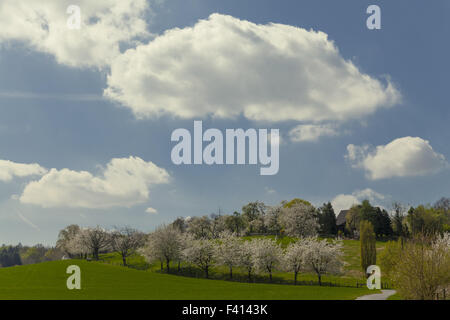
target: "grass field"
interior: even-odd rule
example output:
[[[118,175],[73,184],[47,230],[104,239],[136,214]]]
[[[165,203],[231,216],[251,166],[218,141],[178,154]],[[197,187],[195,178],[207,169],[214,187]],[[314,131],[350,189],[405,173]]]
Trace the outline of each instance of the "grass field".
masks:
[[[366,289],[308,286],[302,286],[267,284],[253,284],[191,278],[132,269],[99,262],[88,262],[81,260],[64,260],[30,265],[5,268],[0,269],[0,299],[153,299],[168,300],[191,299],[224,299],[229,300],[238,299],[263,300],[268,299],[291,300],[297,299],[304,300],[326,300],[333,299],[337,300],[354,299],[359,296],[376,292]],[[66,268],[72,264],[77,264],[81,269],[81,290],[68,290],[66,286],[67,277]]]
[[[325,275],[321,278],[323,282],[336,283],[342,286],[356,286],[357,282],[362,284],[366,281],[360,265],[360,244],[359,240],[343,240],[343,256],[344,264],[343,273],[339,275]],[[133,255],[128,260],[128,264],[133,268],[141,270],[150,270],[158,272],[161,266],[157,263],[153,264],[148,264],[142,256],[138,255]],[[210,278],[220,280],[229,280],[229,271],[227,267],[214,266],[210,271]],[[280,271],[275,271],[273,275],[273,282],[277,283],[286,283],[293,282],[293,273]],[[122,265],[122,260],[120,256],[115,253],[101,255],[102,261],[114,265]],[[233,270],[233,276],[234,280],[247,282],[247,275],[246,271],[235,267]],[[313,273],[300,273],[298,279],[299,283],[312,281],[317,282],[317,275]],[[203,271],[189,269],[181,274],[200,278],[204,277]],[[278,241],[284,248],[293,240],[288,237],[278,239]],[[254,275],[258,282],[269,282],[268,275]],[[376,244],[378,255],[384,249],[386,242],[377,241]],[[176,264],[171,264],[172,272],[176,273]],[[385,277],[383,277],[383,282],[391,282]],[[245,237],[245,239],[255,238],[257,237]],[[267,236],[273,239],[274,236]]]

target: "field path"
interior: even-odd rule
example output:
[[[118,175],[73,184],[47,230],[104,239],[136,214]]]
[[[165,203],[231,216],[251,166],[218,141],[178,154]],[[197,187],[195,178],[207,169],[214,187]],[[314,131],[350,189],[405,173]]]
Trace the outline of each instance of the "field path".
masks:
[[[382,293],[377,294],[365,295],[357,298],[356,300],[388,300],[386,299],[397,292],[394,290],[382,290]]]

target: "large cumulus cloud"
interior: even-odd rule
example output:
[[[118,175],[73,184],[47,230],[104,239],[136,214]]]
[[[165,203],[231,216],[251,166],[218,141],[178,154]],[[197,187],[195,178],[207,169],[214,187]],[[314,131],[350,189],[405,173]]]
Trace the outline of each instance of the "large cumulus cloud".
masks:
[[[203,117],[209,115],[225,118],[232,118],[242,114],[251,120],[277,121],[292,120],[314,122],[358,118],[372,113],[381,108],[392,106],[400,101],[400,93],[389,80],[381,81],[361,72],[352,62],[344,59],[325,33],[279,24],[260,25],[225,15],[214,14],[205,20],[201,20],[192,27],[169,30],[146,45],[140,45],[115,58],[111,65],[111,73],[107,80],[108,86],[103,94],[131,109],[138,117],[151,117],[167,114],[182,118]]]

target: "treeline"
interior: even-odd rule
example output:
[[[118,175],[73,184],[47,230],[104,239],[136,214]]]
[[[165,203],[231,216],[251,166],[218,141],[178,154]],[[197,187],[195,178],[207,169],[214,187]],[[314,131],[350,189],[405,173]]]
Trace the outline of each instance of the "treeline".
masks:
[[[31,264],[48,261],[60,260],[63,256],[64,252],[55,247],[46,247],[40,244],[33,246],[24,246],[20,244],[16,246],[10,246],[2,245],[0,248],[0,267],[8,267],[18,265],[22,265]]]
[[[421,205],[409,208],[397,202],[393,203],[391,213],[379,207],[372,206],[368,200],[364,200],[361,204],[352,206],[346,213],[344,225],[337,225],[336,216],[340,213],[335,212],[331,202],[325,203],[317,209],[308,201],[296,198],[290,201],[284,201],[278,206],[268,206],[261,202],[251,202],[242,207],[242,211],[227,215],[220,215],[214,214],[207,216],[188,218],[179,217],[172,224],[183,232],[189,232],[197,238],[216,238],[221,232],[225,231],[242,236],[255,235],[270,235],[300,237],[318,235],[325,237],[342,237],[359,238],[361,221],[369,221],[372,225],[377,239],[387,239],[401,237],[411,237],[419,233],[441,233],[450,231],[450,198],[442,198],[433,205]]]

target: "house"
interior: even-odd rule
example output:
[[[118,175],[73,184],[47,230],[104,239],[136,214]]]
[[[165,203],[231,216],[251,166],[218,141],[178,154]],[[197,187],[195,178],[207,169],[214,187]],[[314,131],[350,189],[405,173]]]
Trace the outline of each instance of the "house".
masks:
[[[343,233],[345,233],[346,217],[346,216],[349,211],[349,209],[347,210],[341,210],[336,219],[336,223],[338,232],[340,231]]]

